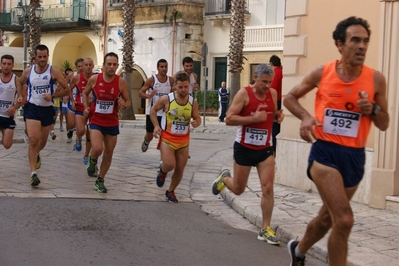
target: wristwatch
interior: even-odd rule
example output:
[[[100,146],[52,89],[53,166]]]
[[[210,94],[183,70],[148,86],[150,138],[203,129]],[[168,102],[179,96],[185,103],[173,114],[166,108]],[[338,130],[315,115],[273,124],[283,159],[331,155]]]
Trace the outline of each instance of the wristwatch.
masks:
[[[373,103],[373,106],[371,114],[373,116],[379,115],[377,114],[379,113],[381,109],[377,104]]]

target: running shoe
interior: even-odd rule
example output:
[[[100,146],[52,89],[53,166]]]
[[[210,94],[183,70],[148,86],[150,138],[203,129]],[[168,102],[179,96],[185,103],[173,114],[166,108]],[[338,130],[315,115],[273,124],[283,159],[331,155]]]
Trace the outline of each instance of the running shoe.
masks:
[[[295,249],[299,242],[294,240],[290,240],[287,245],[288,251],[289,253],[291,258],[291,262],[290,266],[304,266],[305,264],[305,257],[301,258],[295,256]]]
[[[84,155],[83,157],[83,161],[85,165],[87,165],[89,161],[89,156],[88,155]]]
[[[38,186],[40,183],[40,181],[36,173],[35,173],[31,175],[31,186],[34,187]]]
[[[228,169],[223,169],[217,179],[213,182],[212,188],[212,192],[214,195],[218,195],[225,187],[225,185],[223,181],[223,178],[227,176],[231,176],[231,175]]]
[[[77,140],[75,141],[74,150],[79,151],[83,150],[82,149],[82,147],[81,140]]]
[[[39,169],[41,166],[41,158],[39,153],[37,156],[36,169]]]
[[[142,143],[141,148],[142,152],[146,152],[148,150],[149,144],[150,143],[146,143],[145,139]]]
[[[90,158],[88,165],[89,164],[87,168],[87,172],[88,176],[93,177],[97,177],[98,172],[97,165],[96,167],[97,162],[93,162]]]
[[[174,191],[169,191],[167,190],[165,194],[165,195],[169,202],[174,203],[178,203],[178,201],[174,193]]]
[[[274,233],[273,229],[268,226],[266,229],[262,229],[259,233],[257,237],[258,240],[264,241],[268,243],[269,244],[276,245],[280,245],[280,241],[276,236],[275,231]]]
[[[73,134],[73,130],[68,130],[67,135],[68,140],[71,139],[72,141]],[[70,143],[69,141],[68,143]]]
[[[164,173],[161,171],[162,167],[162,160],[159,167],[157,178],[156,179],[156,183],[158,187],[162,187],[164,185],[167,174],[168,173]]]
[[[25,133],[24,138],[24,142],[27,144],[29,144],[29,138]]]
[[[104,179],[102,178],[97,178],[97,180],[96,180],[94,188],[97,192],[102,193],[107,193],[107,189],[104,185]]]
[[[60,132],[64,132],[64,129],[61,125],[60,128]]]
[[[67,143],[72,143],[72,138],[68,138],[67,141]]]
[[[57,136],[56,135],[53,130],[52,132],[51,130],[50,135],[53,141],[54,140],[55,140]]]

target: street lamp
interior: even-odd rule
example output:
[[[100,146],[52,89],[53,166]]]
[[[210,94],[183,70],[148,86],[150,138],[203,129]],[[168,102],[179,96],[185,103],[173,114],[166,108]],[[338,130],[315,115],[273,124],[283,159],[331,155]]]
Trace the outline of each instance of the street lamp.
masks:
[[[15,11],[18,18],[22,18],[23,20],[23,25],[24,27],[22,32],[23,34],[24,54],[24,59],[23,64],[24,70],[27,66],[27,62],[28,64],[27,57],[27,34],[29,31],[29,6],[27,2],[27,0],[24,0],[24,6],[21,0],[20,1],[16,7],[15,6]],[[40,6],[39,6],[35,8],[35,16],[38,18],[43,18],[44,8]]]

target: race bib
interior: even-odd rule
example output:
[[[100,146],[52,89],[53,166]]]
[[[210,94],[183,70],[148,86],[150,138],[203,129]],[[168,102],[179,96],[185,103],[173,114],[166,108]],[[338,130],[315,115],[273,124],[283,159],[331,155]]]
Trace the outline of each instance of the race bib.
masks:
[[[108,114],[112,114],[113,112],[114,106],[114,102],[112,101],[106,101],[96,100],[96,104],[95,111],[97,113]]]
[[[0,100],[0,112],[2,113],[7,111],[12,104],[12,103],[13,102],[9,101]]]
[[[175,134],[179,134],[184,135],[188,133],[189,124],[188,122],[174,121],[173,120],[172,125],[171,132]]]
[[[325,109],[323,127],[323,132],[327,133],[332,134],[350,137],[357,137],[358,133],[361,116],[361,114],[356,112],[347,111],[331,109]]]
[[[48,85],[44,85],[42,86],[36,86],[32,88],[32,96],[35,98],[39,98],[43,97],[44,94],[50,94],[50,86]]]
[[[266,143],[267,138],[268,134],[268,130],[262,129],[250,128],[246,128],[244,139],[244,143],[259,146],[264,146]]]

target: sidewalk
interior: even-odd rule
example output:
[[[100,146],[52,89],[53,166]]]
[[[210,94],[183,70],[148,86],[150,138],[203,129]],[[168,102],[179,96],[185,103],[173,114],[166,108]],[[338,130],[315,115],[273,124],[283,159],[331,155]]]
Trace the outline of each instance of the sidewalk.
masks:
[[[41,154],[43,167],[37,171],[42,182],[37,189],[29,186],[29,168],[27,164],[27,146],[23,141],[23,123],[17,120],[17,128],[15,132],[15,141],[12,148],[8,150],[0,149],[1,169],[0,196],[60,198],[84,198],[143,201],[165,201],[164,193],[169,182],[168,178],[164,188],[158,188],[155,184],[155,176],[159,161],[159,153],[156,149],[156,141],[152,141],[147,152],[142,154],[140,146],[144,135],[145,115],[136,115],[137,121],[121,121],[121,130],[110,170],[106,178],[106,184],[109,190],[108,194],[99,194],[93,190],[94,179],[87,176],[82,160],[83,153],[72,151],[73,144],[66,144],[66,132],[60,132],[56,126],[57,140],[50,140]],[[233,169],[233,145],[236,128],[218,122],[216,117],[206,117],[205,125],[193,130],[190,151],[191,158],[188,162],[184,177],[176,192],[180,202],[195,202],[201,206],[206,205],[208,212],[222,200],[211,193],[211,184],[223,168]],[[361,204],[352,203],[355,218],[355,222],[349,242],[348,265],[399,265],[399,213],[387,210],[377,210]],[[317,193],[311,193],[276,184],[275,189],[275,204],[272,221],[272,225],[283,242],[303,235],[307,224],[317,213],[322,203]],[[220,194],[226,203],[248,220],[259,227],[262,219],[260,205],[261,191],[256,169],[252,169],[246,191],[238,197],[226,189]],[[313,247],[309,254],[327,262],[327,236]]]

